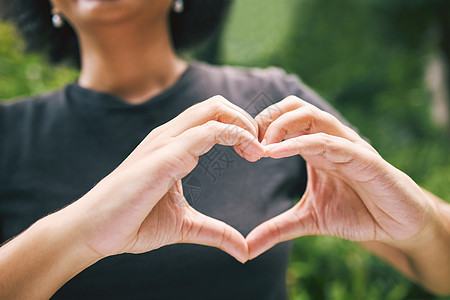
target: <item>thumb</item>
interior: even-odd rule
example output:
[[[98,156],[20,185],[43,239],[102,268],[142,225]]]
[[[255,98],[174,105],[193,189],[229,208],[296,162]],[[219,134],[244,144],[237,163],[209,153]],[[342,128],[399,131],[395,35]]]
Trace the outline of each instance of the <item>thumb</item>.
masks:
[[[248,234],[246,238],[248,246],[249,255],[249,259],[253,259],[279,243],[285,241],[293,239],[302,236],[313,234],[315,225],[311,218],[303,214],[299,208],[300,202],[299,204],[279,215],[261,224],[255,228]]]
[[[181,243],[192,243],[210,246],[218,248],[225,252],[226,252],[242,263],[245,263],[248,259],[248,249],[246,240],[238,231],[229,225],[223,222],[205,215],[197,211],[191,207],[189,207],[188,212],[185,216],[183,232],[183,238]]]

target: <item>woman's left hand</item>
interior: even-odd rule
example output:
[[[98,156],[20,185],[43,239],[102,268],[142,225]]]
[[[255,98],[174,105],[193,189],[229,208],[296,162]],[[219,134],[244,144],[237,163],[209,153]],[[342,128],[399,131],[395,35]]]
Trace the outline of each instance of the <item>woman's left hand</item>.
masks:
[[[256,118],[259,128],[259,139],[265,140],[267,157],[282,158],[300,154],[307,162],[308,182],[306,190],[301,200],[291,209],[255,228],[247,237],[250,260],[280,242],[307,235],[330,235],[354,241],[378,241],[393,242],[411,239],[427,225],[426,221],[436,210],[433,202],[428,200],[421,188],[406,175],[388,163],[366,142],[354,131],[340,122],[335,117],[292,95],[260,113]]]

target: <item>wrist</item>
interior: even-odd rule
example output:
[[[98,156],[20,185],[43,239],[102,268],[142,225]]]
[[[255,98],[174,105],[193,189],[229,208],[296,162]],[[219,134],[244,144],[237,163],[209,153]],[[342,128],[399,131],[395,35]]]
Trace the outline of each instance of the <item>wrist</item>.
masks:
[[[56,259],[62,262],[69,269],[77,273],[103,258],[87,247],[83,240],[83,230],[77,217],[69,210],[70,206],[62,210],[52,214],[36,222],[30,229],[34,230],[39,238],[45,243],[49,245],[53,245],[53,251]]]
[[[443,225],[439,210],[435,203],[432,202],[425,194],[424,198],[427,203],[424,207],[424,210],[421,222],[423,225],[420,230],[411,236],[405,239],[384,241],[385,243],[402,251],[406,254],[411,253],[416,253],[416,251],[422,247],[426,247],[431,242],[437,239],[442,238],[443,229],[444,225]]]
[[[77,240],[74,228],[64,220],[64,214],[61,210],[38,221],[20,235],[1,247],[0,264],[0,298],[35,299],[48,299],[63,285],[74,276],[97,261],[98,259]]]
[[[447,254],[450,253],[450,206],[441,201],[438,202],[434,200],[431,194],[425,192],[426,197],[434,204],[425,216],[425,226],[416,234],[408,239],[384,243],[400,251],[404,255],[408,272],[411,278],[424,286],[432,292],[446,294],[450,293],[448,285],[448,279],[450,275],[450,256]]]

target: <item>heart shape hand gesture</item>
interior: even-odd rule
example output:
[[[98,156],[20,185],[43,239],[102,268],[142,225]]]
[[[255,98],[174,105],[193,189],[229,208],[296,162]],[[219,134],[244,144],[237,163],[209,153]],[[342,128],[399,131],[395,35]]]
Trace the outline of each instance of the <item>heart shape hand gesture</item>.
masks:
[[[91,250],[95,259],[122,253],[141,253],[153,250],[166,245],[177,243],[193,243],[217,247],[233,256],[242,263],[248,260],[248,248],[244,237],[235,229],[225,223],[202,214],[191,207],[184,197],[180,180],[194,169],[197,164],[199,156],[209,151],[215,144],[232,145],[241,156],[250,161],[255,161],[264,155],[264,148],[257,140],[257,123],[244,111],[221,97],[217,96],[191,107],[169,122],[153,130],[117,169],[105,178],[85,196],[65,210],[69,214],[83,215],[82,221],[78,221],[83,242]]]
[[[378,153],[355,132],[330,115],[296,97],[289,97],[262,112],[254,119],[240,108],[217,96],[191,107],[171,121],[153,130],[121,164],[82,198],[63,209],[42,219],[12,241],[1,248],[0,270],[1,283],[0,293],[2,298],[38,298],[47,299],[62,285],[79,272],[104,257],[124,253],[144,253],[173,243],[193,243],[217,247],[230,254],[242,263],[259,255],[277,243],[305,235],[331,235],[354,241],[365,242],[366,247],[388,247],[392,258],[390,262],[410,277],[437,291],[448,291],[448,237],[450,211],[436,199],[422,191],[409,177],[383,160]],[[198,162],[199,156],[209,151],[215,144],[232,145],[239,155],[253,163],[264,156],[276,159],[300,154],[307,162],[308,182],[303,198],[289,210],[259,225],[244,238],[238,231],[225,223],[200,213],[190,206],[183,195],[181,179],[192,171]]]
[[[153,130],[123,163],[84,197],[71,206],[71,211],[88,211],[82,223],[83,241],[99,258],[120,253],[142,253],[173,243],[193,243],[218,247],[243,262],[259,255],[277,243],[305,235],[331,235],[355,241],[381,240],[386,241],[406,240],[424,229],[427,214],[435,213],[435,206],[426,201],[422,191],[410,178],[384,161],[377,152],[356,133],[329,114],[293,96],[287,98],[262,112],[254,119],[241,109],[221,97],[217,96],[191,107],[171,121]],[[191,207],[184,198],[180,180],[195,168],[199,156],[210,150],[216,144],[233,145],[238,154],[250,161],[255,161],[264,156],[278,158],[300,155],[307,161],[308,183],[304,196],[293,208],[258,226],[245,238],[231,226],[202,214]]]
[[[296,97],[290,97],[268,108],[256,117],[259,129],[259,137],[266,145],[266,157],[279,158],[300,155],[304,158],[307,164],[308,181],[305,193],[299,203],[289,210],[255,228],[247,237],[250,260],[280,242],[307,235],[330,235],[353,241],[377,241],[392,242],[406,240],[418,234],[425,226],[429,215],[437,213],[432,201],[425,201],[426,197],[420,187],[406,175],[382,159],[376,151],[354,131],[343,124],[333,116]]]

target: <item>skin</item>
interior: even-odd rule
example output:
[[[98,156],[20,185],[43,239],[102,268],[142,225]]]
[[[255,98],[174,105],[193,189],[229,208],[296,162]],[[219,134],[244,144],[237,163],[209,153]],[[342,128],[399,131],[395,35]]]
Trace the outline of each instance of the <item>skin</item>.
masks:
[[[248,257],[247,243],[242,235],[227,224],[199,213],[190,206],[183,195],[180,179],[193,170],[198,161],[198,157],[208,151],[216,144],[233,145],[240,155],[250,161],[255,161],[264,155],[264,148],[257,140],[255,122],[242,110],[218,95],[190,108],[171,121],[153,130],[119,167],[101,181],[82,198],[65,208],[37,222],[33,226],[0,249],[0,299],[48,299],[66,282],[82,270],[103,258],[123,253],[144,253],[173,243],[193,243],[220,248],[244,263]]]
[[[407,176],[384,161],[377,152],[354,132],[329,115],[295,97],[290,97],[264,111],[254,120],[240,108],[217,96],[193,106],[171,121],[153,130],[121,165],[81,198],[65,208],[40,220],[16,238],[0,248],[0,299],[47,299],[72,277],[103,258],[122,253],[144,253],[173,243],[196,243],[220,248],[242,262],[257,256],[279,242],[306,235],[332,235],[358,242],[434,292],[450,293],[447,282],[450,277],[450,207],[436,197],[421,189]],[[66,21],[72,24],[79,36],[82,60],[82,66],[79,84],[83,87],[112,94],[132,104],[143,102],[174,84],[187,67],[176,55],[169,37],[167,17],[171,4],[170,0],[52,0],[53,5],[60,9]],[[308,165],[308,187],[303,199],[290,210],[258,226],[245,238],[230,226],[195,211],[185,200],[180,182],[196,165],[200,155],[207,152],[214,144],[233,145],[237,153],[249,161],[255,161],[264,156],[276,158],[302,154]]]
[[[181,74],[185,71],[187,64],[176,55],[171,42],[167,17],[172,4],[171,0],[148,1],[144,0],[51,0],[53,6],[58,7],[66,21],[70,23],[75,29],[79,38],[82,64],[79,82],[80,86],[94,90],[112,94],[130,103],[135,104],[141,103],[160,93],[175,83]]]
[[[378,153],[353,130],[345,126],[334,117],[296,97],[291,96],[261,112],[256,118],[259,130],[259,137],[266,145],[266,156],[276,159],[300,154],[307,162],[308,182],[306,190],[301,200],[289,210],[255,228],[247,237],[250,259],[259,255],[277,243],[306,235],[330,235],[357,242],[382,257],[405,274],[432,291],[443,294],[450,293],[449,279],[450,275],[450,206],[430,193],[422,190],[411,178],[385,161]]]

